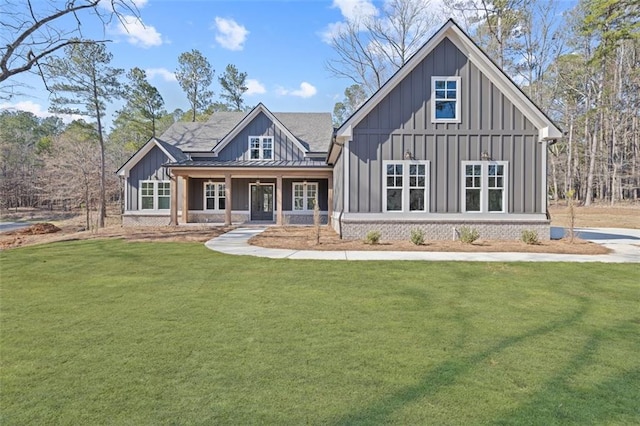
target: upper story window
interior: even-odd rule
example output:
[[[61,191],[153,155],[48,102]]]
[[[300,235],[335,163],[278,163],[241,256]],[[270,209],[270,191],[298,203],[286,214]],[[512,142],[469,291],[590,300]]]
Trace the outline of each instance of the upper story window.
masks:
[[[318,184],[314,182],[310,183],[300,182],[295,182],[293,185],[293,211],[313,210],[317,199],[318,191]]]
[[[140,210],[164,210],[170,208],[170,181],[140,181],[139,198],[139,202]]]
[[[407,160],[403,161],[383,161],[384,177],[383,211],[391,212],[395,211],[400,212],[423,212],[427,211],[428,200],[427,196],[428,192],[429,161],[424,161]]]
[[[249,142],[250,160],[273,160],[273,137],[269,136],[249,136]]]
[[[493,213],[498,212],[506,212],[507,198],[507,175],[508,163],[504,161],[462,161],[463,185],[463,212]]]
[[[460,121],[460,87],[461,81],[460,77],[432,77],[432,122],[456,123]]]

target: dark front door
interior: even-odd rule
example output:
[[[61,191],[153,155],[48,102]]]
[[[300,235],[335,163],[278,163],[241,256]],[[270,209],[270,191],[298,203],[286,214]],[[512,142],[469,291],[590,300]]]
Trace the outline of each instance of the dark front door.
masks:
[[[273,203],[274,185],[251,185],[251,220],[262,221],[273,221]]]

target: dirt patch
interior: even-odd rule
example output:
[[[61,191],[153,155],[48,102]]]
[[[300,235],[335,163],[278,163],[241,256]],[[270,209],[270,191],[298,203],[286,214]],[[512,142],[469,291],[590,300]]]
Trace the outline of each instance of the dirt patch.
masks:
[[[575,239],[572,244],[566,239],[541,242],[535,245],[529,245],[519,241],[478,240],[472,244],[466,244],[459,241],[427,241],[422,245],[416,245],[408,241],[383,241],[375,245],[368,244],[361,240],[341,240],[332,228],[324,226],[321,230],[320,243],[316,245],[313,227],[273,227],[252,238],[248,243],[261,247],[300,250],[340,251],[344,250],[357,251],[417,251],[440,252],[520,252],[570,254],[605,254],[611,252],[607,248],[591,242]]]
[[[611,207],[607,206],[599,205],[587,207],[581,206],[576,207],[575,219],[576,219],[575,227],[599,227],[640,229],[640,203],[631,204]],[[556,226],[569,227],[570,219],[569,208],[563,204],[549,206],[549,212],[551,216],[552,226]]]
[[[111,226],[92,231],[79,231],[75,225],[63,225],[56,227],[51,224],[47,224],[47,228],[52,227],[59,229],[54,233],[33,233],[27,232],[31,227],[17,231],[0,234],[0,250],[31,245],[64,241],[114,238],[123,239],[128,241],[203,242],[229,231],[233,227],[213,227],[202,225],[175,227],[168,226],[160,227],[133,227]],[[38,225],[37,229],[45,229]]]
[[[54,225],[50,223],[37,223],[25,228],[21,229],[13,232],[13,234],[18,235],[39,235],[55,233],[61,231],[61,229]]]

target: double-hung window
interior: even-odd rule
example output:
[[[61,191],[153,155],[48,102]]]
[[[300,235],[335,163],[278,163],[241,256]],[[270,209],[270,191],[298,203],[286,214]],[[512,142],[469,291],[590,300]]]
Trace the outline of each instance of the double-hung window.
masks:
[[[249,144],[250,160],[273,160],[273,137],[269,136],[249,136]]]
[[[209,182],[205,182],[204,192],[205,196],[204,204],[205,206],[205,210],[225,210],[226,204],[225,183]]]
[[[318,184],[314,182],[310,183],[298,182],[293,182],[293,210],[296,211],[312,210],[314,209],[318,193]]]
[[[139,198],[140,210],[163,210],[170,209],[170,181],[140,181]]]
[[[463,161],[462,166],[463,198],[462,196],[463,212],[493,213],[498,212],[506,212],[507,194],[508,163],[505,161]]]
[[[423,212],[428,211],[428,194],[427,187],[429,172],[429,161],[424,161],[406,160],[404,161],[383,161],[383,167],[384,179],[383,211],[390,212]]]
[[[461,121],[460,113],[461,105],[460,106],[461,81],[460,77],[437,77],[433,76],[431,82],[432,91],[431,96],[432,101],[431,105],[432,109],[432,122],[457,123]]]

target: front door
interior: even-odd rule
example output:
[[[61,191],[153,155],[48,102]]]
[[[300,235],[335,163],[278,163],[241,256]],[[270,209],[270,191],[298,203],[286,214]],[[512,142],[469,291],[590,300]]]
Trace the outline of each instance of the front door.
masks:
[[[273,202],[274,186],[271,184],[251,184],[251,221],[273,221]]]

